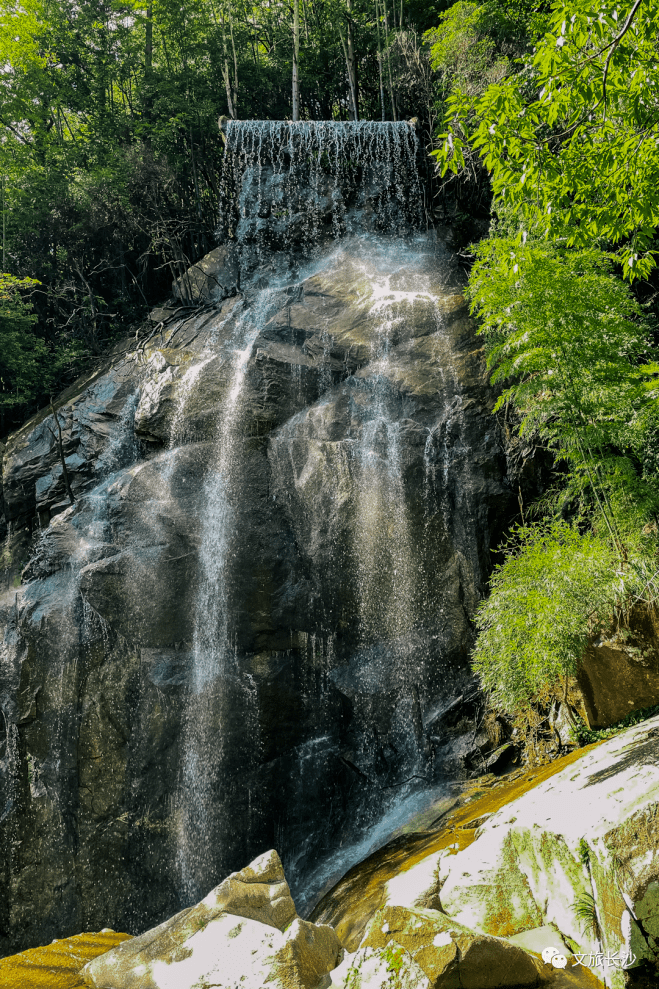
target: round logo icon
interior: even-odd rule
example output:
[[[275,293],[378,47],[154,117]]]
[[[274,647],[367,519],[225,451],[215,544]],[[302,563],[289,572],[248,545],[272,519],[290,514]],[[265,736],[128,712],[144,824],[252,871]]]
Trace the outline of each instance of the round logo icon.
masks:
[[[552,965],[557,968],[565,968],[567,964],[567,959],[565,955],[558,953],[553,955],[551,961]]]
[[[547,946],[542,952],[542,958],[545,963],[548,964],[551,962],[554,956],[559,954],[558,950],[552,946]]]

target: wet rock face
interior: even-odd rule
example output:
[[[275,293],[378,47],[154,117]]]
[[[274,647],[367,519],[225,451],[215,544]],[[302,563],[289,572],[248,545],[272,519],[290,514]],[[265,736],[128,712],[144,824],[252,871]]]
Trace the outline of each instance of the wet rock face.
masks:
[[[213,311],[171,321],[143,348],[117,360],[62,398],[58,412],[75,505],[66,496],[52,414],[34,420],[7,441],[3,464],[4,584],[0,613],[4,634],[0,656],[0,843],[4,856],[0,905],[0,945],[5,953],[83,929],[113,928],[138,933],[198,900],[231,871],[269,847],[279,849],[300,914],[332,875],[354,864],[349,852],[324,865],[332,851],[358,846],[375,822],[392,819],[414,790],[464,773],[480,758],[476,734],[442,734],[441,712],[469,686],[470,614],[483,591],[493,546],[517,503],[475,340],[450,258],[437,249],[387,245],[365,238],[345,244],[295,278],[226,299]]]

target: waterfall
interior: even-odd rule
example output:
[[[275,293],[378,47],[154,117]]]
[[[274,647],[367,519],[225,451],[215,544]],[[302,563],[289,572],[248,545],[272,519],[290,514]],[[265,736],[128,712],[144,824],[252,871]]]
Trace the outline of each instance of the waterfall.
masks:
[[[441,315],[427,287],[410,288],[410,279],[393,250],[387,258],[372,249],[358,265],[367,284],[371,303],[368,315],[373,324],[368,378],[363,382],[368,390],[368,405],[364,406],[361,430],[353,449],[356,499],[353,521],[354,572],[356,576],[362,639],[367,642],[404,635],[414,627],[416,620],[418,571],[405,492],[402,434],[404,412],[395,382],[396,374],[392,359],[392,349],[405,320],[414,317],[414,307],[430,307],[440,329]]]
[[[232,678],[249,694],[251,687],[250,681],[237,679],[231,642],[232,632],[229,612],[232,545],[237,536],[234,506],[238,493],[236,481],[240,471],[241,419],[245,377],[254,342],[264,323],[272,291],[265,289],[260,292],[254,305],[235,321],[226,396],[217,418],[217,430],[209,473],[204,490],[204,515],[199,560],[200,576],[194,623],[193,659],[189,701],[184,724],[183,755],[180,793],[178,862],[183,892],[189,900],[204,895],[217,857],[213,844],[220,840],[227,825],[221,779],[223,763],[227,681]]]
[[[224,166],[224,179],[227,205],[220,218],[220,232],[232,232],[243,246],[253,244],[259,264],[272,260],[267,252],[301,248],[307,254],[329,239],[370,230],[404,236],[422,225],[421,189],[417,164],[418,142],[414,128],[409,123],[333,122],[230,121],[227,126]]]
[[[213,310],[175,312],[130,360],[119,358],[69,396],[59,412],[76,504],[66,499],[49,420],[38,417],[7,444],[2,493],[11,535],[4,551],[15,587],[0,596],[0,673],[7,684],[0,702],[0,821],[3,843],[39,849],[10,861],[7,906],[42,941],[81,927],[142,931],[205,896],[215,884],[268,848],[277,847],[301,916],[325,887],[445,793],[450,780],[481,767],[480,734],[456,699],[468,693],[473,610],[482,592],[493,546],[515,498],[508,487],[506,453],[491,413],[491,397],[461,294],[465,273],[439,240],[422,231],[415,131],[407,124],[229,122],[226,133],[222,230],[231,234],[196,269],[224,298]]]
[[[257,735],[258,709],[253,683],[241,666],[235,649],[231,576],[238,522],[235,503],[239,495],[242,443],[242,414],[247,372],[255,340],[263,328],[278,290],[294,291],[310,273],[309,262],[326,239],[335,240],[365,228],[399,237],[419,227],[421,194],[417,168],[418,143],[413,127],[405,123],[291,123],[270,121],[230,122],[227,127],[224,167],[226,200],[233,203],[220,217],[220,230],[232,233],[240,249],[243,274],[253,286],[250,304],[234,323],[226,394],[218,414],[212,463],[204,491],[204,512],[199,560],[200,578],[195,612],[192,672],[183,731],[183,749],[178,804],[178,865],[184,902],[203,894],[222,863],[222,845],[231,821],[221,778],[228,758],[226,743],[229,697],[252,698],[244,710],[251,711]],[[395,622],[402,626],[411,607],[408,538],[400,511],[401,483],[396,426],[386,422],[384,391],[376,388],[378,414],[363,431],[363,442],[355,454],[361,463],[360,488],[362,517],[378,521],[368,507],[369,488],[381,472],[371,456],[380,424],[390,433],[383,455],[390,484],[376,480],[377,497],[392,502],[398,567],[394,576]],[[374,577],[362,567],[362,624],[373,628],[380,616]],[[171,432],[170,448],[177,441],[187,386],[192,386],[202,365],[198,363],[183,378]],[[373,345],[385,361],[390,314],[380,321],[382,341]],[[301,367],[292,365],[293,393],[301,399]],[[355,538],[356,559],[363,562],[373,548]],[[385,582],[387,565],[379,554],[376,565]],[[306,266],[303,273],[295,256],[301,249]],[[373,307],[387,306],[382,297],[373,301]],[[366,526],[365,541],[377,538]]]
[[[360,836],[314,861],[309,850],[289,872],[303,905],[331,876],[338,876],[384,839],[429,797],[418,793],[425,780],[437,787],[424,724],[428,703],[446,669],[444,656],[453,648],[442,626],[454,603],[442,586],[447,577],[434,571],[433,553],[455,545],[464,556],[465,588],[478,578],[480,562],[472,550],[479,530],[465,503],[463,523],[456,526],[449,503],[456,474],[470,482],[470,451],[462,439],[465,427],[453,341],[445,317],[448,291],[442,267],[425,238],[407,242],[371,234],[344,239],[325,255],[319,275],[304,287],[311,295],[330,296],[338,290],[351,300],[350,342],[359,350],[358,369],[338,384],[326,386],[315,405],[290,418],[271,436],[269,451],[275,496],[285,506],[313,586],[309,596],[323,605],[315,619],[326,634],[338,633],[337,650],[320,703],[336,689],[349,699],[362,729],[344,747],[345,756],[369,789],[370,801],[352,816],[353,834]],[[458,592],[460,575],[449,573]]]

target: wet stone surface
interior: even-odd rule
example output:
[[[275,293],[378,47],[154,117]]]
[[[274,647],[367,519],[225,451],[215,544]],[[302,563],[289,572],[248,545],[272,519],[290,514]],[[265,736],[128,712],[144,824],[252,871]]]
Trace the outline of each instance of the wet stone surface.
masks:
[[[461,276],[442,246],[367,236],[343,241],[295,274],[218,301],[215,309],[171,319],[147,344],[115,360],[62,398],[58,410],[75,504],[67,501],[48,412],[8,438],[3,461],[3,593],[0,599],[0,834],[6,895],[0,898],[0,947],[5,953],[78,931],[108,926],[137,933],[197,900],[231,871],[271,846],[280,853],[301,916],[332,877],[346,869],[438,796],[437,791],[481,766],[488,739],[475,728],[473,704],[464,711],[469,730],[443,730],[441,712],[470,690],[471,614],[485,587],[493,547],[516,507],[518,484],[537,484],[527,457],[498,430],[477,339],[460,298]]]

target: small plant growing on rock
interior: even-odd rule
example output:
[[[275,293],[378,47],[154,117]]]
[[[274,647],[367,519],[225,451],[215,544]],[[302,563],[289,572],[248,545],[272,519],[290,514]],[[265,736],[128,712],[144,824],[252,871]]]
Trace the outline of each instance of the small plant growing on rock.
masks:
[[[401,946],[393,946],[390,944],[385,948],[383,953],[387,966],[387,971],[395,976],[397,976],[401,969],[403,964],[403,957],[404,951]]]
[[[587,842],[582,836],[579,843],[579,858],[584,868],[589,869],[590,861],[590,849]]]
[[[595,899],[593,895],[589,893],[583,893],[578,898],[573,908],[573,911],[585,935],[591,934],[595,937],[599,937],[599,924]]]
[[[581,745],[585,745],[612,737],[627,728],[640,723],[659,714],[659,704],[631,712],[619,721],[605,729],[590,729],[579,716],[575,715],[576,728],[575,729],[576,739]]]

